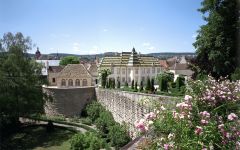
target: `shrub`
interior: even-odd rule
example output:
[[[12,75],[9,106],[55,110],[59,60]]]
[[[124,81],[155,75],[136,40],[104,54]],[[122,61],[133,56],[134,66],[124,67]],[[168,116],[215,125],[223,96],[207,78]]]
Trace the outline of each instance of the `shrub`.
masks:
[[[140,85],[139,91],[142,92],[143,90],[143,80],[142,82],[141,80]]]
[[[150,91],[151,89],[151,82],[149,76],[147,79],[147,83],[145,89],[146,91]]]
[[[137,87],[138,85],[137,80],[135,83],[134,89],[137,93],[138,89]]]
[[[109,130],[108,127],[112,126],[114,123],[115,122],[112,115],[109,111],[104,111],[100,112],[99,118],[96,119],[95,123],[97,128],[100,130],[102,134],[107,134]]]
[[[124,88],[128,88],[129,87],[127,82],[125,82]]]
[[[89,132],[84,133],[86,134],[76,134],[72,137],[70,141],[71,145],[71,150],[81,150],[85,149],[98,150],[102,148],[106,148],[107,146],[106,142],[97,135],[95,133]]]
[[[116,123],[117,124],[113,124],[115,125],[109,127],[109,132],[108,137],[110,140],[111,145],[116,147],[117,148],[121,147],[125,145],[131,140],[128,134],[126,128],[125,130],[124,126],[122,126]]]
[[[92,121],[93,122],[99,117],[100,113],[100,112],[104,111],[104,109],[102,105],[96,102],[94,102],[90,103],[90,104],[86,106],[85,110],[86,110],[87,115]]]
[[[82,124],[91,125],[92,124],[92,120],[88,117],[86,118],[81,118],[80,120]]]
[[[131,89],[134,89],[134,80],[132,80],[131,85]]]
[[[240,80],[240,68],[236,68],[234,72],[231,76],[231,80],[235,81]]]
[[[176,83],[176,87],[180,92],[180,88],[185,85],[185,78],[183,76],[179,76],[178,78],[177,76]]]
[[[115,89],[115,79],[113,78],[112,84],[112,88]]]
[[[205,81],[192,81],[187,88],[187,94],[182,102],[177,104],[175,110],[167,110],[163,107],[159,108],[162,110],[157,110],[146,115],[145,118],[135,122],[135,127],[141,132],[147,132],[153,130],[150,144],[145,149],[240,149],[239,141],[240,139],[239,135],[240,123],[239,117],[240,107],[240,82],[231,82],[225,79],[221,79],[217,81],[211,78]]]
[[[154,83],[154,79],[152,77],[151,82],[151,92],[154,92],[155,90]]]
[[[121,85],[120,81],[118,79],[117,84],[117,88],[119,89]]]

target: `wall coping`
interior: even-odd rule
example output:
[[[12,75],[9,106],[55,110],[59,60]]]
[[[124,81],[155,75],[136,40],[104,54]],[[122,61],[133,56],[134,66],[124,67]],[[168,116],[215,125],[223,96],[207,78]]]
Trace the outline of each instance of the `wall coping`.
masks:
[[[48,89],[76,89],[83,88],[81,89],[88,88],[95,88],[95,86],[91,86],[77,87],[62,87],[52,86],[48,86],[44,85],[41,87]]]
[[[109,89],[99,88],[95,88],[98,89],[102,90],[115,91],[124,93],[135,94],[145,96],[153,97],[168,98],[172,98],[176,99],[180,97],[168,96],[164,95],[150,94],[137,92],[125,91],[114,89]]]

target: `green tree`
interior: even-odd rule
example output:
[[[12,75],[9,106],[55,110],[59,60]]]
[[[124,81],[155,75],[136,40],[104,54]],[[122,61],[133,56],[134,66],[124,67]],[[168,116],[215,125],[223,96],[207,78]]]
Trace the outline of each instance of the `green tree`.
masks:
[[[137,89],[138,84],[136,80],[134,88],[136,92],[137,90],[138,92],[138,87]]]
[[[154,84],[154,78],[152,78],[151,81],[151,92],[154,92],[155,89]]]
[[[160,91],[168,91],[168,87],[170,86],[173,81],[173,75],[172,73],[164,72],[159,74],[158,73],[157,78],[158,82]]]
[[[119,89],[121,85],[120,81],[118,79],[117,84],[117,88]]]
[[[151,89],[151,82],[149,76],[147,79],[147,84],[145,88],[146,91],[150,91]]]
[[[112,84],[112,88],[115,89],[115,79],[113,77]]]
[[[176,87],[179,91],[181,87],[185,85],[185,78],[183,76],[179,76],[178,78],[177,76],[176,83]]]
[[[128,83],[129,82],[125,82],[125,84],[124,88],[129,88]]]
[[[63,57],[60,61],[60,65],[65,66],[69,64],[79,64],[80,62],[79,58],[75,56],[65,56],[67,57]]]
[[[107,78],[111,73],[109,69],[104,69],[100,71],[100,75],[101,85],[103,88],[106,88],[107,82]]]
[[[195,63],[193,66],[198,69],[193,69],[200,71],[197,73],[205,72],[212,75],[213,77],[218,78],[221,76],[225,76],[229,75],[233,73],[236,67],[240,65],[240,61],[239,57],[238,48],[239,38],[238,40],[239,26],[239,9],[238,5],[239,1],[235,0],[203,0],[201,4],[203,6],[199,10],[203,15],[203,17],[207,24],[201,26],[197,36],[196,41],[193,45],[195,46],[197,55]]]
[[[6,131],[5,128],[17,128],[10,125],[16,125],[20,116],[24,116],[29,115],[35,113],[40,113],[43,111],[43,107],[44,103],[43,98],[45,96],[42,92],[42,85],[46,83],[41,74],[41,65],[37,63],[28,56],[27,52],[32,49],[32,46],[30,37],[24,37],[22,33],[15,33],[17,34],[9,33],[5,33],[0,41],[0,128],[1,132]]]
[[[139,91],[142,92],[143,90],[143,81],[141,81],[140,84]]]
[[[240,68],[236,68],[236,69],[232,75],[231,76],[231,80],[236,81],[236,80],[240,80]]]
[[[131,89],[134,89],[134,80],[132,80],[131,85]]]

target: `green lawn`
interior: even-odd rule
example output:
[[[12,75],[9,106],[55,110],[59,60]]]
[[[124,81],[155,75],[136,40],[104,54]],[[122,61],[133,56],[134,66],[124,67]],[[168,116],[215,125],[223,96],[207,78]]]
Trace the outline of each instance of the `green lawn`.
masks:
[[[24,128],[20,131],[19,132],[12,135],[2,143],[6,146],[6,149],[19,150],[31,149],[36,150],[66,150],[70,149],[70,144],[69,139],[76,133],[67,129],[55,127],[53,132],[47,133],[46,131],[46,127],[44,126],[31,126],[33,127],[28,127]]]

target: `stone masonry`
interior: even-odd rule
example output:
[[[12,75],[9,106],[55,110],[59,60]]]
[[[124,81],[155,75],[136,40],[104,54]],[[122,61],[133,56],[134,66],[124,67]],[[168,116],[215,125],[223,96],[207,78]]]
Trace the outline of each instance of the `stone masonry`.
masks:
[[[158,105],[162,105],[167,108],[171,108],[170,109],[174,107],[178,100],[178,99],[174,97],[164,96],[150,94],[146,94],[138,93],[113,90],[96,88],[96,93],[97,101],[98,101],[103,105],[112,113],[115,120],[116,121],[120,123],[125,123],[129,126],[129,130],[131,134],[132,137],[135,137],[134,133],[135,131],[134,126],[134,122],[144,117],[145,114],[150,112],[153,111],[153,106]]]
[[[46,115],[51,116],[55,115],[59,115],[70,116],[79,115],[85,106],[90,102],[95,99],[95,87],[88,87],[68,88],[57,88],[47,87],[43,87],[43,91],[52,97],[52,100],[48,100],[45,105],[45,111]]]

